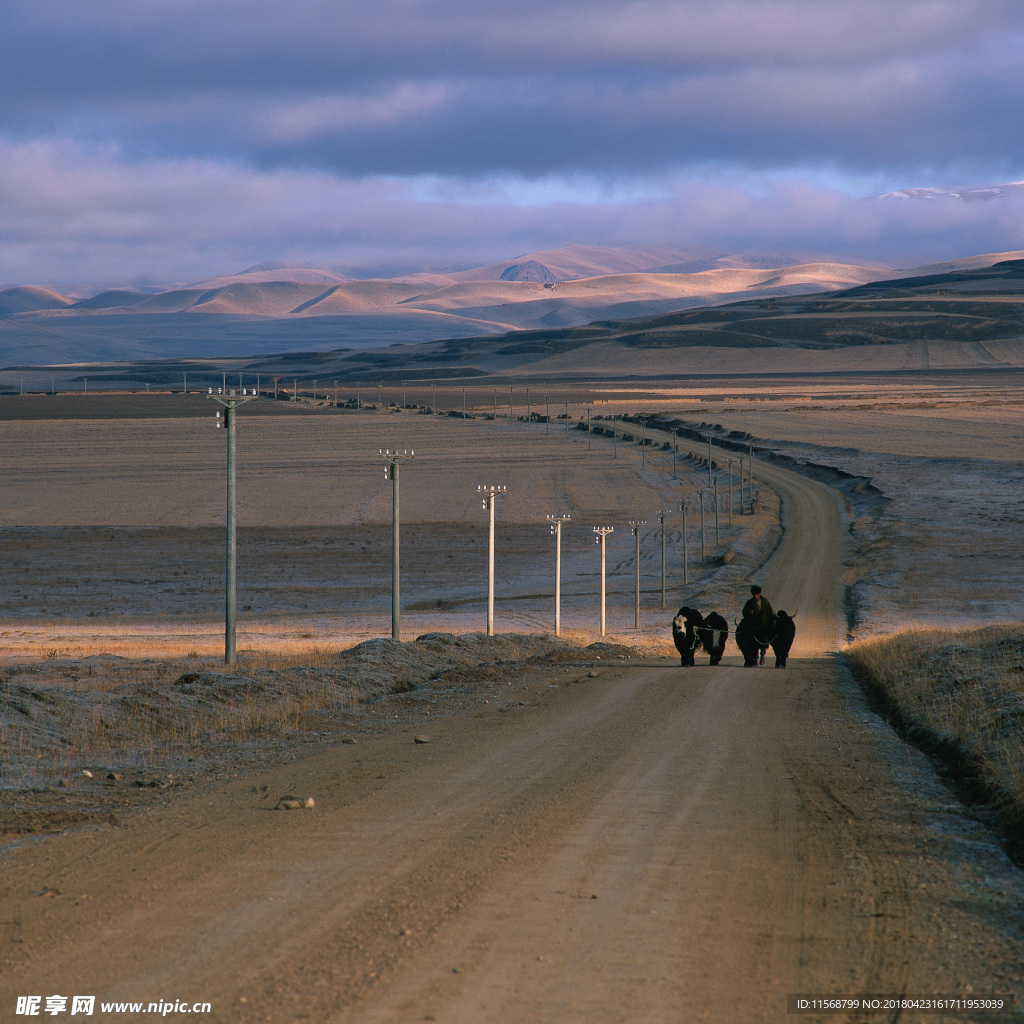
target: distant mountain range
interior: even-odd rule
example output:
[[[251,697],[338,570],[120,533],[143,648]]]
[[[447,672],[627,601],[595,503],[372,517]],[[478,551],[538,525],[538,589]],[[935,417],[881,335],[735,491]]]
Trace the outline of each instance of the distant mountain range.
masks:
[[[447,273],[421,273],[387,279],[347,280],[329,268],[263,262],[238,273],[172,287],[153,293],[116,288],[85,297],[67,296],[45,287],[19,286],[0,291],[0,365],[66,364],[71,362],[255,355],[263,353],[366,348],[439,339],[499,335],[518,330],[558,330],[592,323],[646,317],[741,300],[762,300],[848,288],[907,275],[971,270],[1022,255],[1017,253],[989,254],[903,272],[886,267],[809,260],[793,254],[729,253],[669,248],[567,246],[523,255],[501,263]]]

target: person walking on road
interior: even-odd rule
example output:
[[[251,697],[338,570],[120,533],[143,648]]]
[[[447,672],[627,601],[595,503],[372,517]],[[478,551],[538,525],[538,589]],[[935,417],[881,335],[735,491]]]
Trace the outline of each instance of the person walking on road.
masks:
[[[767,649],[769,645],[775,618],[775,612],[769,601],[762,596],[762,588],[758,585],[754,585],[750,588],[752,596],[743,607],[742,615],[751,617],[756,624],[757,639],[760,647],[759,662],[763,666]]]

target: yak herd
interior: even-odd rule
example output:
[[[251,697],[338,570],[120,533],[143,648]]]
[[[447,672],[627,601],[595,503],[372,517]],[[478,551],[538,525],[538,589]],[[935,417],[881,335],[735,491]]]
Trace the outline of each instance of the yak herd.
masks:
[[[766,651],[771,648],[775,657],[775,668],[784,668],[795,637],[795,612],[792,616],[783,611],[775,612],[768,602],[760,598],[760,588],[754,587],[751,599],[744,607],[741,619],[735,626],[735,640],[744,660],[744,667],[754,667],[763,663]],[[694,608],[682,606],[672,622],[673,641],[680,655],[682,667],[694,666],[696,652],[701,649],[710,656],[710,665],[715,666],[721,663],[730,631],[729,623],[717,611],[704,615]]]

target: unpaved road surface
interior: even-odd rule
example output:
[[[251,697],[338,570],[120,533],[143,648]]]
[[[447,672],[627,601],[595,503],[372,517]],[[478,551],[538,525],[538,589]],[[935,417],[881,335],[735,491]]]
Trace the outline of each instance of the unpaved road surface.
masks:
[[[443,1022],[506,1024],[788,1020],[787,995],[1021,993],[1021,875],[909,750],[868,710],[832,654],[842,636],[843,511],[832,491],[780,469],[760,467],[781,499],[786,533],[760,579],[776,604],[798,612],[798,644],[789,669],[679,668],[667,662],[563,669],[555,681],[513,683],[468,714],[429,723],[403,720],[369,738],[215,788],[177,796],[116,826],[94,827],[8,848],[0,860],[2,1019],[13,1019],[16,995],[96,994],[96,1019],[128,1020],[131,1013],[100,1013],[99,1001],[210,1001],[215,1021]],[[275,798],[286,792],[316,797],[313,811],[272,811]],[[865,1018],[853,1013],[829,1020],[913,1020],[914,1013]]]

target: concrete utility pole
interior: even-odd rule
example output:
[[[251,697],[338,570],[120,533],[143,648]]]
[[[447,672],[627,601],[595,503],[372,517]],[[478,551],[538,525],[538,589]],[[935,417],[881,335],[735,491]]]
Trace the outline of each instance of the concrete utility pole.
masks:
[[[545,395],[545,433],[548,434],[550,433],[549,397]]]
[[[672,475],[673,479],[677,479],[677,444],[673,436],[672,461]]]
[[[710,433],[707,437],[708,443],[708,484],[710,487],[712,480],[712,456],[711,437]]]
[[[414,451],[407,449],[379,449],[379,454],[386,460],[385,479],[390,478],[393,484],[392,572],[392,639],[400,642],[400,594],[399,537],[400,510],[399,475],[401,463],[414,456]]]
[[[231,666],[236,660],[236,499],[235,494],[236,472],[236,460],[235,456],[236,442],[235,419],[237,406],[254,399],[236,395],[233,390],[226,395],[207,395],[224,407],[223,412],[217,412],[217,425],[227,429],[226,561],[225,584],[225,663]]]
[[[183,394],[188,395],[187,382],[187,372],[183,372]]]
[[[617,431],[613,415],[612,422],[612,428],[613,450],[613,458],[617,459]]]
[[[733,461],[732,459],[727,459],[727,466],[729,478],[729,492],[728,515],[728,525],[732,527],[733,505],[733,476],[731,468]]]
[[[687,537],[687,523],[688,499],[680,499],[680,509],[682,516],[682,542],[683,564],[683,583],[685,587],[688,583],[688,560]]]
[[[554,632],[556,637],[560,637],[560,613],[561,579],[560,565],[561,561],[561,532],[563,523],[572,519],[569,514],[547,515],[551,535],[556,537],[555,582],[555,599]]]
[[[591,411],[589,405],[586,410],[587,414],[587,423],[588,445],[588,450],[592,450],[591,420]]]
[[[635,615],[634,628],[639,629],[640,625],[640,527],[646,525],[646,521],[632,521],[629,523],[635,540]]]
[[[527,412],[526,419],[527,423],[530,423],[532,418],[531,412],[530,395],[530,390],[527,386],[526,391],[526,400]]]
[[[704,489],[698,489],[698,495],[700,507],[700,528],[701,564],[706,563],[705,532],[704,507],[703,497],[704,493]]]
[[[666,606],[666,550],[665,517],[669,513],[663,510],[657,510],[656,514],[659,520],[661,536],[661,606],[663,610]]]
[[[752,464],[753,458],[752,449],[752,445],[748,445],[748,501],[749,511],[753,513],[752,499],[753,501],[752,482]]]
[[[493,621],[494,591],[494,555],[495,533],[495,498],[506,493],[507,488],[503,485],[480,485],[477,492],[483,495],[483,509],[488,512],[489,526],[488,567],[487,636],[494,636]]]
[[[716,546],[720,545],[719,503],[718,494],[718,482],[717,477],[714,480],[714,502],[715,524],[715,530]]]
[[[606,526],[602,527],[594,527],[593,532],[599,536],[595,540],[600,546],[601,552],[600,593],[600,630],[601,636],[606,636],[606,536],[614,531],[614,527]]]
[[[645,432],[646,426],[645,421],[641,419],[641,447],[642,469],[645,469],[646,445],[646,436]]]

